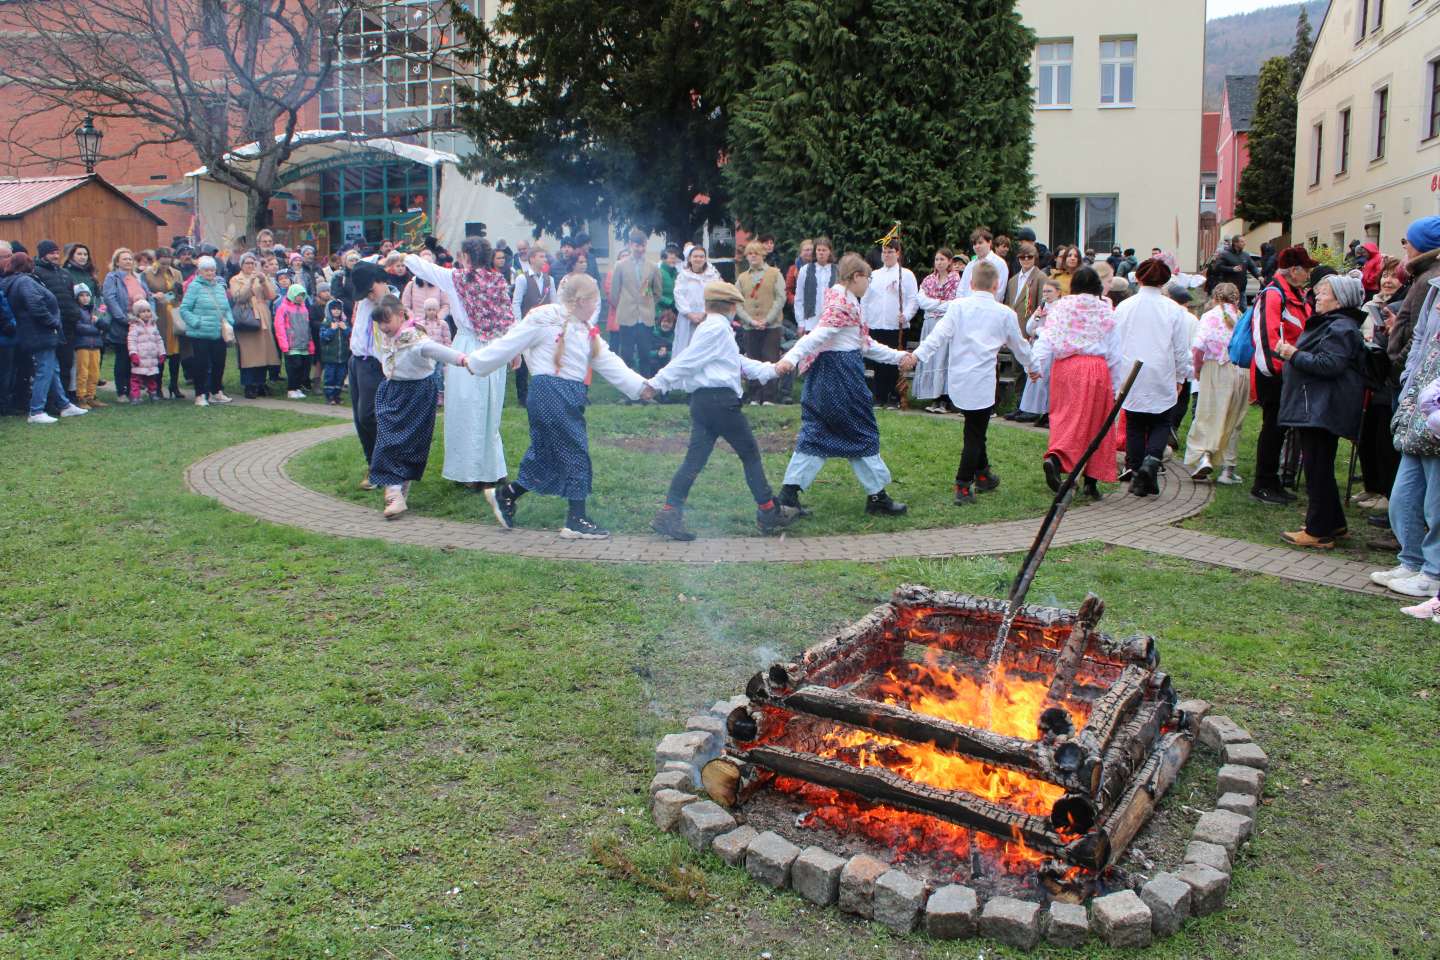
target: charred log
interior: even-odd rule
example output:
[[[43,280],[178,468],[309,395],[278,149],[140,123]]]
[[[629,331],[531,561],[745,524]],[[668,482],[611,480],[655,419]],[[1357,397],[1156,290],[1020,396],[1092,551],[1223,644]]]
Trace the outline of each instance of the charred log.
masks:
[[[1056,661],[1054,674],[1049,690],[1050,700],[1057,702],[1062,701],[1067,697],[1086,648],[1104,611],[1104,602],[1097,596],[1090,592],[1082,603],[1074,625]]]

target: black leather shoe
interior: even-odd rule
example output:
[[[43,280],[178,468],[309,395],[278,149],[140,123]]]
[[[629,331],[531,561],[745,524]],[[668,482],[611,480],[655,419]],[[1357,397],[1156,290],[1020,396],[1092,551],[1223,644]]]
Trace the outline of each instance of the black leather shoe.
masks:
[[[908,509],[906,504],[895,501],[883,490],[867,497],[865,512],[870,515],[897,516],[905,514]]]
[[[1100,490],[1096,481],[1090,477],[1084,480],[1082,492],[1084,497],[1097,502],[1103,499],[1103,494]]]
[[[786,484],[781,488],[779,499],[780,505],[795,509],[798,517],[808,517],[812,512],[802,505],[799,499],[799,493],[801,488],[797,485]]]
[[[1284,506],[1289,504],[1290,500],[1283,496],[1279,489],[1269,488],[1252,489],[1250,495],[1252,500],[1264,504],[1276,506]]]
[[[1043,461],[1043,468],[1047,484],[1052,492],[1058,493],[1063,483],[1063,467],[1058,457],[1053,454],[1048,454]]]

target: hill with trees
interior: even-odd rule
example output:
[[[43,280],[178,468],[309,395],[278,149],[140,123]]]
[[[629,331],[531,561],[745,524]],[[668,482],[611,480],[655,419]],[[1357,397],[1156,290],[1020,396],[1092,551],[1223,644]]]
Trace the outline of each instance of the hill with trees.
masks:
[[[1246,14],[1239,14],[1210,20],[1207,24],[1204,106],[1207,111],[1218,111],[1221,107],[1224,77],[1229,74],[1258,74],[1263,63],[1270,58],[1289,54],[1295,37],[1296,22],[1302,5],[1307,9],[1313,30],[1317,32],[1327,5],[1327,0],[1309,0],[1305,4],[1297,3],[1266,8]]]

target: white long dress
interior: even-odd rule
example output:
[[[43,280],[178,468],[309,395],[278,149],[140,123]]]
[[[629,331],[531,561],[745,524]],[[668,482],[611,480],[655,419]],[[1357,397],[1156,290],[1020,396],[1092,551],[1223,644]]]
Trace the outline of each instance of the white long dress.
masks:
[[[500,429],[506,388],[507,367],[503,366],[483,376],[472,375],[463,368],[446,366],[445,371],[444,459],[442,477],[461,483],[492,483],[508,475]],[[453,269],[442,267],[410,254],[404,262],[411,273],[441,288],[449,299],[457,330],[452,346],[456,350],[468,354],[503,334],[513,321],[508,294],[498,300],[497,307],[504,318],[503,326],[492,322],[485,336],[476,329],[475,318],[470,317],[456,288]]]
[[[677,313],[671,356],[678,356],[690,341],[695,325],[688,317],[689,313],[705,314],[705,305],[703,291],[706,284],[721,279],[719,272],[712,264],[707,263],[705,271],[699,274],[694,273],[687,265],[683,265],[678,272],[674,288],[674,297]]]

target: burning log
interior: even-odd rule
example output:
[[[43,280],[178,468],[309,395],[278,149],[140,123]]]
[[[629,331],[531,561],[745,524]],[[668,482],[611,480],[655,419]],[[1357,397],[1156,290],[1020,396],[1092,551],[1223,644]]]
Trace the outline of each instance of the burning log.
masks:
[[[864,665],[893,660],[900,654],[903,643],[893,635],[897,612],[892,604],[883,604],[833,637],[807,649],[795,663],[772,665],[767,676],[757,675],[765,684],[765,693],[769,695],[795,687],[804,682],[813,674],[844,661],[849,662],[857,672],[863,672]],[[746,689],[752,700],[760,700],[751,689]]]
[[[966,726],[915,712],[900,706],[869,700],[832,688],[807,685],[772,705],[802,714],[834,721],[916,743],[921,743],[1042,778],[1069,788],[1093,791],[1095,784],[1081,780],[1080,771],[1063,771],[1054,762],[1048,746],[1040,741],[1004,736],[985,729]]]
[[[1057,702],[1062,701],[1068,694],[1084,652],[1099,620],[1103,616],[1104,604],[1096,594],[1089,593],[1082,603],[1075,622],[1056,662],[1055,671],[1049,690],[1050,700]]]
[[[1165,704],[1158,702],[1142,705],[1135,715],[1117,735],[1114,743],[1105,752],[1102,759],[1102,772],[1098,797],[1101,809],[1108,810],[1117,804],[1134,774],[1145,762],[1155,744],[1161,727],[1170,717],[1170,708]]]
[[[1001,837],[1016,837],[1030,847],[1080,863],[1085,866],[1098,867],[1103,861],[1094,845],[1080,846],[1078,841],[1069,843],[1041,817],[1012,811],[965,793],[940,789],[916,783],[883,768],[856,768],[842,762],[818,757],[779,747],[758,746],[738,753],[740,759],[776,773],[854,794],[862,798],[933,816],[964,827],[982,830]],[[1094,862],[1074,861],[1077,849],[1089,853]]]
[[[1103,754],[1118,730],[1140,703],[1150,682],[1150,672],[1132,664],[1126,667],[1120,677],[1102,697],[1095,702],[1088,721],[1076,739],[1081,748],[1087,753],[1094,755]]]
[[[730,756],[722,756],[707,763],[701,770],[701,783],[709,797],[723,807],[733,808],[741,804],[774,777],[772,773],[738,761]]]

